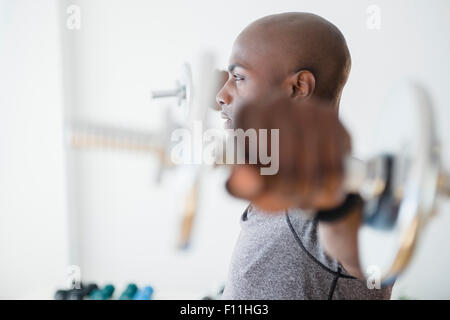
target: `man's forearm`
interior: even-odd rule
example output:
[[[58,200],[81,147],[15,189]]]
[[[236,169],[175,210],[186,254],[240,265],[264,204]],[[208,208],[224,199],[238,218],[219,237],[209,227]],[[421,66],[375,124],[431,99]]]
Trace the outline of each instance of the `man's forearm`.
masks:
[[[338,221],[334,222],[319,222],[319,238],[326,253],[341,263],[348,273],[358,278],[363,278],[359,263],[358,249],[357,236],[359,227],[361,223],[361,215],[360,208],[357,208]]]

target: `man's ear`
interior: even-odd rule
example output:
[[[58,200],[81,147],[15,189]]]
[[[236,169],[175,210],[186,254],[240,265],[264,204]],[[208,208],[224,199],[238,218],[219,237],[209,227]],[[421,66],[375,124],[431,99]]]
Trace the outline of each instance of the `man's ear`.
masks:
[[[288,82],[290,89],[291,97],[296,98],[306,98],[311,96],[314,92],[316,83],[315,82],[315,77],[311,71],[305,70],[301,70],[289,77]]]

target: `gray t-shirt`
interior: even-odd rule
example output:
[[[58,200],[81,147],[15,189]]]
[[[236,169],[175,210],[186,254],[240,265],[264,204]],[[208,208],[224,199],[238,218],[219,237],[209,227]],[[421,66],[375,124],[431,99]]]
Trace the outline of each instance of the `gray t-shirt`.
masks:
[[[300,299],[389,299],[391,294],[392,286],[385,287],[380,289],[369,289],[364,280],[357,279],[349,275],[340,263],[326,255],[319,241],[317,231],[317,220],[309,219],[299,210],[291,209],[284,213],[275,214],[257,211],[250,205],[240,218],[241,231],[236,245],[233,254],[228,277],[222,299],[279,299],[283,300]]]

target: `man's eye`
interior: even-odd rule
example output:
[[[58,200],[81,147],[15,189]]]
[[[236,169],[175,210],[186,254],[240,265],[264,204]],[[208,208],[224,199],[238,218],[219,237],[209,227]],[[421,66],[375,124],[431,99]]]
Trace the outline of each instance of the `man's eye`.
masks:
[[[234,74],[232,75],[233,77],[235,82],[241,81],[245,79],[244,78],[238,75]]]

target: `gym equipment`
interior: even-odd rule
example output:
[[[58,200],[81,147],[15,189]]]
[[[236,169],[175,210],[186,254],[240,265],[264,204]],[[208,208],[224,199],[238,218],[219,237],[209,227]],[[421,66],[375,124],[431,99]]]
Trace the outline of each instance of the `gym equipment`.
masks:
[[[394,89],[384,106],[375,132],[377,140],[372,144],[375,156],[364,162],[352,158],[348,159],[346,170],[347,174],[346,185],[347,190],[359,192],[366,202],[363,214],[363,226],[359,229],[358,240],[360,262],[363,272],[367,278],[380,277],[381,282],[385,284],[392,283],[407,266],[424,227],[436,212],[435,203],[436,197],[448,197],[450,193],[450,176],[441,168],[440,157],[440,148],[436,135],[432,104],[426,90],[418,84],[407,82]]]
[[[178,128],[190,128],[195,120],[206,122],[207,109],[211,109],[215,102],[215,94],[218,90],[218,74],[214,72],[214,55],[206,51],[200,58],[199,72],[193,75],[190,65],[186,63],[182,65],[179,77],[176,81],[176,87],[172,89],[152,91],[151,95],[152,99],[169,98],[176,98],[177,104],[182,109],[183,117],[182,122],[175,120],[168,109],[166,113],[165,126],[160,132],[147,132],[140,130],[80,121],[74,121],[66,123],[66,143],[70,148],[87,150],[91,149],[100,150],[133,151],[153,154],[159,158],[159,166],[156,177],[156,182],[160,182],[164,171],[175,167],[170,158],[170,152],[173,146],[170,138],[173,131]],[[181,227],[178,243],[178,248],[184,249],[188,247],[197,208],[197,195],[201,179],[200,175],[203,170],[201,166],[196,172],[195,176],[182,218]],[[194,77],[196,81],[195,87],[193,81]]]
[[[370,146],[374,155],[363,161],[350,157],[344,159],[345,169],[344,188],[349,193],[359,193],[364,200],[362,227],[358,231],[358,246],[361,268],[366,278],[384,284],[392,283],[405,269],[410,262],[416,245],[425,226],[436,212],[435,203],[437,198],[450,196],[450,176],[441,166],[440,146],[436,134],[432,102],[425,89],[418,84],[406,82],[393,90],[383,107],[380,118],[377,122],[379,127],[374,130],[375,140]],[[314,211],[304,213],[310,216]]]
[[[57,300],[66,300],[67,295],[67,291],[69,290],[58,290],[55,292],[54,299]]]
[[[86,286],[79,289],[70,290],[67,295],[67,300],[82,300],[90,295],[92,291],[93,291],[99,288],[98,287],[96,284],[90,284]]]
[[[361,269],[367,279],[382,284],[390,284],[403,272],[409,263],[425,226],[436,212],[435,199],[450,197],[450,176],[441,166],[440,147],[435,130],[434,112],[430,97],[423,87],[415,83],[405,82],[393,90],[381,110],[381,115],[377,122],[378,126],[374,131],[375,141],[370,144],[373,155],[362,161],[350,156],[344,159],[345,169],[344,186],[346,193],[359,193],[364,200],[362,225],[358,231],[358,246]],[[314,215],[314,210],[306,212],[304,213],[310,217]]]
[[[112,298],[115,288],[113,285],[109,284],[103,287],[103,289],[97,289],[93,290],[89,296],[90,299],[93,300],[106,300]]]
[[[81,289],[57,290],[54,296],[55,301],[56,300],[82,300],[90,295],[92,291],[98,288],[96,284],[94,283],[89,284],[85,286],[82,282],[81,285]]]
[[[170,143],[170,133],[179,126],[166,113],[165,126],[161,132],[150,132],[116,126],[97,124],[99,123],[78,122],[66,123],[66,144],[74,149],[95,150],[108,150],[136,152],[155,155],[159,160],[159,165],[158,172],[156,176],[156,182],[160,182],[163,171],[171,168],[175,165],[171,161],[169,156],[172,145]]]
[[[363,215],[364,224],[360,229],[358,236],[360,261],[365,277],[371,277],[376,272],[384,283],[392,282],[406,267],[410,261],[416,244],[424,227],[435,211],[435,198],[450,195],[450,177],[441,167],[439,144],[436,136],[432,104],[425,89],[416,84],[406,83],[395,89],[385,105],[383,115],[378,121],[380,128],[374,132],[382,143],[377,147],[373,144],[373,156],[363,161],[352,158],[346,159],[346,176],[345,183],[347,191],[360,193],[366,203]],[[212,103],[217,87],[213,75],[213,59],[207,54],[199,71],[201,77],[195,78],[188,66],[184,65],[175,89],[152,92],[152,98],[175,97],[187,119],[179,127],[189,128],[194,120],[206,120],[208,105]],[[70,142],[74,146],[113,146],[119,149],[144,149],[159,155],[165,165],[170,146],[167,142],[169,127],[164,138],[158,137],[144,146],[134,143],[143,139],[128,133],[126,143],[110,143],[117,138],[107,130],[99,134],[94,130],[89,131],[89,135],[93,140],[82,140],[76,130]],[[188,246],[198,201],[198,191],[201,186],[201,179],[205,166],[201,165],[196,171],[196,177],[193,182],[182,220],[179,247],[184,249]]]
[[[136,284],[132,283],[130,283],[119,297],[119,300],[132,300],[136,294],[136,293],[138,290],[138,288]]]
[[[215,55],[209,52],[204,52],[200,59],[201,62],[198,68],[198,72],[197,77],[193,77],[191,70],[188,64],[184,64],[181,70],[179,78],[176,82],[178,87],[174,90],[152,91],[152,98],[158,98],[177,97],[178,105],[182,107],[185,120],[185,128],[192,128],[195,121],[200,121],[206,128],[208,124],[208,110],[213,110],[215,103],[215,97],[220,88],[219,73],[214,71],[215,59]],[[177,248],[184,250],[189,248],[197,207],[202,178],[205,167],[203,164],[194,169],[195,173],[192,185],[186,199],[178,239]],[[193,79],[196,80],[194,85]]]
[[[193,92],[193,88],[192,73],[190,65],[188,63],[184,63],[181,68],[179,75],[179,78],[175,81],[176,85],[174,89],[163,90],[159,90],[151,91],[151,99],[166,98],[176,98],[178,106],[182,107],[184,117],[188,119],[189,114],[192,109]]]
[[[153,289],[151,286],[146,286],[138,291],[134,297],[133,300],[151,300],[154,290]]]
[[[212,294],[205,295],[201,300],[220,300],[223,294],[225,287],[226,286],[222,284],[220,287],[215,289]]]

